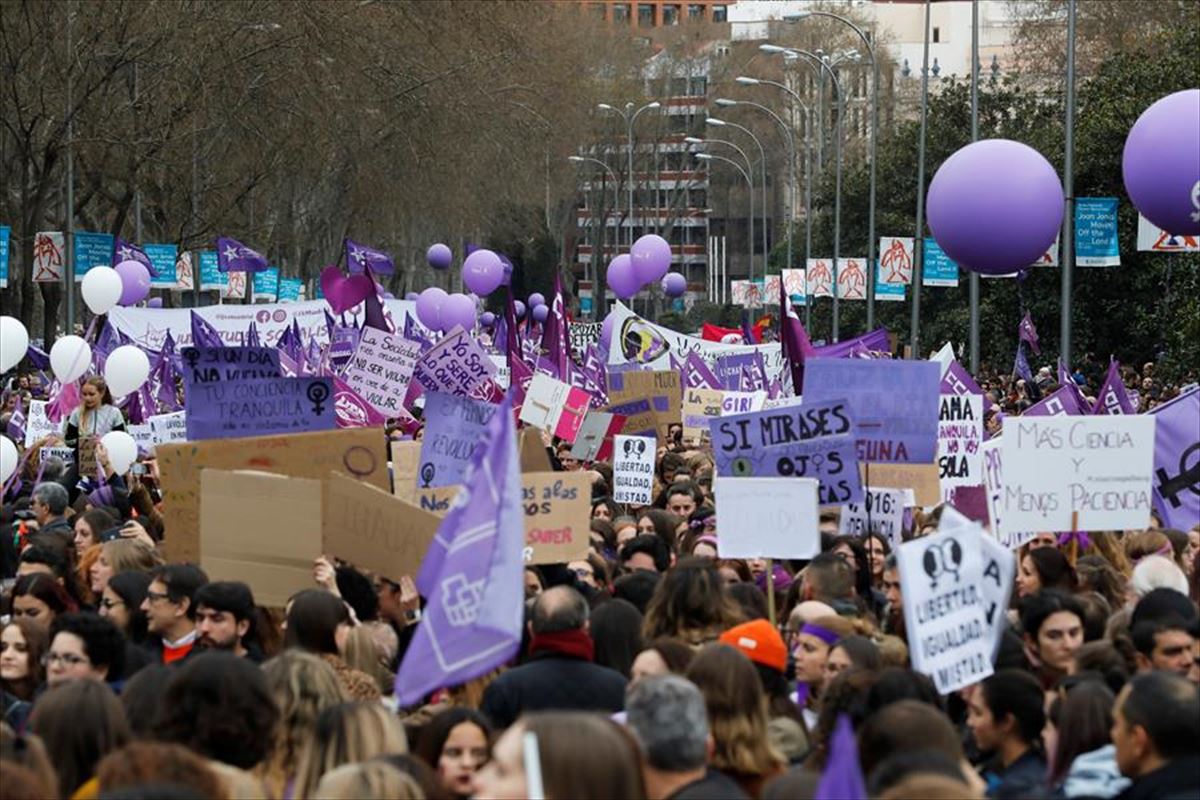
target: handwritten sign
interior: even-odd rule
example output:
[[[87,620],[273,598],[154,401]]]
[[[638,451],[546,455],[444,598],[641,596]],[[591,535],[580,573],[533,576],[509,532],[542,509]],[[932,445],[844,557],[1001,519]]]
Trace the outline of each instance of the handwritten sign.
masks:
[[[153,431],[149,423],[141,424],[130,424],[126,426],[126,431],[134,440],[137,446],[139,453],[146,454],[153,454],[156,443],[154,439]]]
[[[1027,530],[1078,531],[1141,529],[1149,523],[1155,430],[1155,417],[1141,415],[1105,416],[1012,418],[1004,419],[1002,444],[1005,500],[1001,530],[1008,532]]]
[[[670,424],[682,424],[681,412],[682,382],[678,372],[660,371],[643,371],[609,372],[608,385],[609,411],[628,417],[624,431],[628,433],[664,433]]]
[[[190,396],[193,386],[209,384],[223,384],[236,381],[257,380],[282,377],[278,350],[270,347],[184,347],[181,352],[184,365],[183,376],[186,397]]]
[[[717,453],[717,471],[719,475],[737,477],[772,477],[813,478],[819,481],[818,497],[821,505],[838,505],[850,502],[861,502],[863,495],[853,437],[847,434],[815,438],[767,448],[757,448],[733,458]]]
[[[437,391],[471,397],[473,391],[495,374],[496,368],[486,352],[467,332],[458,326],[430,349],[420,360],[416,369],[417,380],[427,391]]]
[[[380,489],[334,471],[323,483],[321,517],[322,540],[321,551],[397,581],[403,576],[416,574],[440,522],[438,517]]]
[[[570,443],[575,441],[589,407],[590,397],[586,392],[538,372],[533,377],[526,390],[525,400],[521,408],[519,419],[528,424],[551,433]]]
[[[937,454],[938,404],[941,370],[936,362],[846,358],[842,359],[819,358],[806,361],[805,400],[811,402],[845,398],[855,421],[859,461],[914,463],[935,463]]]
[[[336,418],[330,378],[304,377],[194,384],[187,393],[187,436],[188,440],[258,436],[282,433],[297,433],[336,428]]]
[[[920,538],[900,545],[896,551],[904,601],[903,606],[913,668],[931,677],[940,693],[945,694],[978,682],[992,674],[992,630],[985,617],[985,599],[981,586],[983,582],[983,565],[977,541],[962,530],[951,530]]]
[[[811,558],[821,551],[818,527],[818,481],[810,478],[737,478],[719,477],[714,484],[720,533],[718,548],[720,558]]]
[[[49,419],[47,412],[48,401],[30,400],[25,423],[25,435],[24,444],[26,448],[31,447],[36,442],[48,436],[60,434],[60,426]]]
[[[437,392],[430,392],[425,395],[424,417],[426,425],[421,445],[420,465],[418,475],[419,486],[423,488],[461,484],[477,444],[481,441],[484,428],[496,409],[495,405],[469,398]]]
[[[939,478],[942,488],[977,485],[982,482],[982,454],[980,449],[983,439],[983,410],[982,396],[974,394],[960,395],[942,394],[939,402],[938,447]]]
[[[710,423],[714,455],[720,473],[734,475],[729,466],[734,458],[751,457],[758,451],[782,445],[810,440],[826,436],[848,435],[854,431],[848,403],[842,399],[833,399],[823,402],[809,402],[797,407],[791,406],[738,415],[724,416]]]
[[[1016,559],[1013,553],[984,532],[981,526],[952,508],[945,508],[939,522],[938,531],[960,531],[964,533],[964,540],[978,544],[981,550],[983,578],[980,587],[984,602],[984,617],[991,630],[991,649],[993,660],[998,650],[1003,633],[1007,625],[1006,611],[1009,606],[1016,570]]]
[[[721,390],[702,388],[684,388],[681,412],[684,438],[698,442],[708,437],[711,421],[722,416],[724,394]]]
[[[1008,532],[1002,524],[1005,499],[1003,480],[1001,439],[993,439],[983,443],[981,450],[983,465],[983,473],[988,512],[990,533],[1001,545],[1011,550],[1019,548],[1037,536],[1037,530]]]
[[[619,435],[614,437],[613,471],[614,475],[613,500],[618,503],[628,503],[636,505],[646,505],[652,502],[652,494],[654,475],[656,439],[648,437]]]
[[[60,459],[65,465],[69,465],[73,464],[75,455],[73,449],[68,447],[42,447],[39,451],[39,459],[44,463],[47,459],[54,458]]]
[[[167,414],[151,416],[148,420],[155,444],[172,443],[187,440],[186,411],[180,411]]]
[[[727,390],[723,392],[722,415],[728,416],[749,413],[762,410],[767,399],[767,391],[747,391]]]
[[[343,379],[362,399],[382,414],[393,417],[400,414],[415,368],[420,357],[420,344],[370,327],[364,327],[353,355],[343,374]]]
[[[903,523],[905,504],[904,490],[889,488],[868,487],[865,492],[865,497],[862,503],[849,503],[843,508],[839,524],[839,535],[862,536],[872,532],[885,537],[894,548],[902,542]]]
[[[546,472],[522,474],[522,504],[524,511],[525,535],[524,562],[532,564],[564,563],[586,558],[590,540],[590,515],[591,487],[588,475],[578,472]]]

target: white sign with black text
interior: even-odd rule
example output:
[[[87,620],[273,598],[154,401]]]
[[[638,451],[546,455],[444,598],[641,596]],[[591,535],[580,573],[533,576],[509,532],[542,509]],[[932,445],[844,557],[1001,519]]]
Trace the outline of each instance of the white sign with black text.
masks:
[[[639,505],[646,505],[652,502],[652,496],[656,451],[656,439],[651,437],[616,435],[614,439],[613,466],[613,498],[615,502]]]

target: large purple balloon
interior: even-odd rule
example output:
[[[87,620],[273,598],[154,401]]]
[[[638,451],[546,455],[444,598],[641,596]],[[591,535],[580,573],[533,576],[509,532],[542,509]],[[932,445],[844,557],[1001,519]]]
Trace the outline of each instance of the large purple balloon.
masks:
[[[662,278],[661,286],[665,295],[670,298],[677,298],[681,296],[685,293],[687,284],[686,280],[682,274],[678,273],[669,273]]]
[[[534,320],[539,323],[544,323],[549,315],[549,307],[544,304],[534,306],[531,314]]]
[[[1158,100],[1143,112],[1131,129],[1125,143],[1123,158],[1123,176],[1126,190],[1138,211],[1155,225],[1174,235],[1200,235],[1200,88],[1173,93]]]
[[[541,293],[535,292],[530,295],[528,299],[528,303],[531,308],[535,308],[546,303],[545,297]]]
[[[1061,225],[1064,207],[1062,186],[1054,169],[1041,154],[1026,145],[1011,140],[993,139],[972,143],[958,150],[945,161],[934,176],[927,194],[928,224],[934,238],[948,257],[966,269],[986,274],[1007,274],[1030,265],[1052,245]]]
[[[496,323],[496,315],[492,312],[488,311],[481,314],[479,318],[479,321],[482,326],[486,328],[490,328]]]
[[[440,243],[436,243],[427,248],[427,263],[433,268],[439,270],[444,270],[449,268],[453,260],[452,252],[447,245]]]
[[[670,245],[663,237],[653,234],[648,234],[639,238],[633,245],[630,252],[630,257],[634,271],[640,283],[644,285],[656,282],[663,278],[670,268],[672,256]]]
[[[464,294],[455,293],[448,296],[441,308],[440,319],[443,330],[448,331],[452,329],[457,325],[469,332],[473,330],[476,319],[476,311],[474,303]]]
[[[434,331],[442,330],[443,326],[441,315],[442,308],[448,298],[447,292],[437,287],[430,287],[421,292],[416,302],[416,310],[419,321],[427,328]]]
[[[502,285],[504,274],[503,264],[498,255],[491,250],[481,249],[473,252],[465,259],[462,269],[462,276],[465,286],[478,295],[485,296],[494,291]]]
[[[144,299],[149,294],[151,278],[148,271],[142,263],[132,260],[119,262],[115,269],[121,279],[123,289],[119,303],[123,306],[132,306]]]
[[[611,346],[611,341],[615,324],[615,313],[611,312],[603,319],[600,335],[600,345],[606,351],[610,350]]]
[[[606,278],[609,287],[620,299],[627,299],[633,296],[639,289],[643,283],[635,273],[629,254],[621,254],[614,258],[609,264],[607,271]]]

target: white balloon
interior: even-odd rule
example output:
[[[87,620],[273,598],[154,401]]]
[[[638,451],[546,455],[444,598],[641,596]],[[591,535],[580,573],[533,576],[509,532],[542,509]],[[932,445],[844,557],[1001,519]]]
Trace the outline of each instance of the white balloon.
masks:
[[[0,484],[6,483],[16,470],[19,460],[17,448],[11,440],[4,436],[0,436]]]
[[[106,360],[104,368],[104,376],[109,389],[114,397],[122,397],[140,388],[149,377],[150,363],[145,353],[135,345],[123,345],[113,350]]]
[[[86,304],[93,313],[98,315],[106,313],[118,304],[123,292],[123,283],[119,274],[112,267],[96,266],[87,271],[81,285],[81,294]]]
[[[23,324],[18,319],[8,316],[0,316],[0,373],[5,372],[15,367],[26,354],[29,344],[28,334]]]
[[[107,450],[109,461],[114,471],[118,474],[125,474],[137,458],[137,444],[131,435],[123,431],[112,431],[101,437],[101,442]]]
[[[91,349],[87,342],[79,336],[70,335],[58,339],[54,344],[49,355],[53,373],[60,382],[67,383],[80,378],[87,370],[91,362]]]

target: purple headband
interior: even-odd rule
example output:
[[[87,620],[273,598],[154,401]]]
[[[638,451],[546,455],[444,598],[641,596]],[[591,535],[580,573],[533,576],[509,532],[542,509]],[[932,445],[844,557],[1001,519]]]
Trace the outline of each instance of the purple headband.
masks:
[[[824,641],[827,645],[831,646],[837,643],[841,637],[837,634],[824,627],[811,623],[805,623],[800,630],[800,634],[808,634],[816,637]]]

